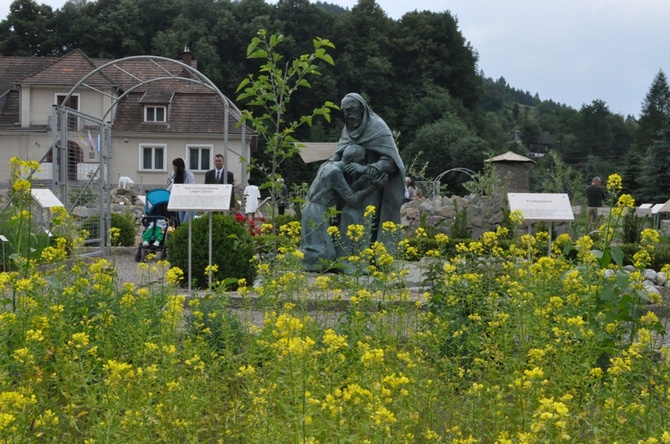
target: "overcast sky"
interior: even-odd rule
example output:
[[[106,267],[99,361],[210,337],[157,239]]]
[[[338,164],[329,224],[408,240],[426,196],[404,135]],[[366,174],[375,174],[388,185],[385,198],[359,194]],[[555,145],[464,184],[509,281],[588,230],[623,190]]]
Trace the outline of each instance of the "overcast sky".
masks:
[[[611,111],[625,116],[629,114],[639,116],[642,102],[659,70],[670,76],[670,5],[667,0],[514,0],[414,0],[406,2],[398,0],[376,0],[382,9],[392,18],[399,19],[407,12],[413,10],[450,11],[458,20],[461,32],[479,54],[479,68],[489,77],[496,79],[502,76],[511,87],[539,94],[541,99],[567,104],[577,109],[597,99],[605,101]],[[0,0],[0,17],[7,17],[11,0]],[[347,8],[354,7],[358,0],[328,0]],[[58,9],[66,0],[37,0]]]

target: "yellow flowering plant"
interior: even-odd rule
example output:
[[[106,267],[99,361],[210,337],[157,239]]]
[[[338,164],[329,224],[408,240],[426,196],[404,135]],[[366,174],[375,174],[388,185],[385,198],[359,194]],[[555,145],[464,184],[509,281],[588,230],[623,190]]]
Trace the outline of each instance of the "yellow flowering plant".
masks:
[[[44,210],[34,204],[32,196],[32,184],[31,179],[34,173],[40,169],[40,165],[38,161],[23,160],[15,157],[10,160],[10,192],[8,196],[13,205],[7,205],[0,214],[0,227],[2,227],[2,234],[8,241],[4,246],[3,266],[12,269],[22,269],[26,273],[26,266],[32,262],[39,263],[46,263],[53,262],[55,258],[60,258],[67,256],[76,242],[78,235],[71,218],[63,207],[53,207],[48,210]],[[38,218],[35,213],[49,210],[49,214],[43,214]],[[60,238],[64,238],[66,242],[55,242]],[[44,248],[49,249],[43,253]]]

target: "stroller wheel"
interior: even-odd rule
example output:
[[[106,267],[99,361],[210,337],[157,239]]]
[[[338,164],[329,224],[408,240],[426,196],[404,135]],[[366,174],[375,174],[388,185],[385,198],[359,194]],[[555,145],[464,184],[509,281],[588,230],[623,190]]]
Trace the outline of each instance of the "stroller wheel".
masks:
[[[141,262],[142,260],[142,251],[139,247],[135,254],[135,256],[134,258],[136,262]]]

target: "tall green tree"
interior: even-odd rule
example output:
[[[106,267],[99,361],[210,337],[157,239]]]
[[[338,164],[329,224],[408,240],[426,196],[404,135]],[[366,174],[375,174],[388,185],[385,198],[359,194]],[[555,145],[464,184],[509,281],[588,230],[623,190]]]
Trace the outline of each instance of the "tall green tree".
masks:
[[[648,149],[657,137],[659,132],[666,128],[668,117],[670,117],[670,88],[665,74],[661,69],[654,79],[645,97],[642,107],[635,139],[637,149],[641,153],[646,153]]]
[[[181,2],[179,13],[170,27],[164,31],[158,32],[153,41],[154,51],[166,57],[173,57],[186,46],[197,56],[198,69],[217,85],[221,84],[224,79],[224,73],[222,67],[222,55],[219,49],[221,37],[230,35],[227,31],[234,22],[231,2],[211,0],[196,0],[187,2]],[[232,85],[228,85],[228,91],[232,92]],[[241,46],[238,51],[242,51]]]
[[[403,160],[408,161],[416,157],[421,152],[427,165],[425,172],[427,177],[434,178],[447,170],[454,168],[467,168],[477,172],[482,168],[488,147],[487,143],[468,127],[465,123],[452,113],[434,123],[424,126],[417,132],[416,137],[402,152]],[[466,175],[452,174],[445,177],[442,183],[446,184],[450,193],[461,194],[464,190],[462,184],[470,179]]]
[[[312,53],[302,55],[290,62],[284,62],[284,57],[278,50],[284,39],[282,35],[267,35],[266,30],[260,30],[258,36],[253,39],[247,49],[248,58],[261,61],[258,74],[251,74],[241,82],[237,90],[239,94],[236,100],[245,102],[252,108],[242,111],[242,123],[250,124],[265,144],[262,159],[250,159],[250,169],[257,169],[268,181],[263,187],[270,187],[272,199],[275,200],[275,187],[280,164],[297,154],[298,148],[295,143],[295,131],[302,126],[311,126],[318,116],[330,122],[330,110],[338,108],[333,102],[328,102],[295,120],[287,120],[286,111],[292,99],[302,91],[311,87],[309,79],[319,75],[319,65],[323,63],[334,64],[332,57],[326,52],[334,46],[326,39],[315,38],[313,42],[314,48]]]
[[[653,203],[662,203],[670,199],[670,119],[668,119],[663,129],[659,130],[656,137],[648,148],[643,180],[644,198]]]
[[[582,153],[592,156],[607,157],[610,152],[613,138],[613,134],[608,119],[611,114],[607,104],[601,100],[595,100],[590,104],[584,104],[580,110],[577,131],[577,135],[582,148]]]
[[[391,34],[394,28],[394,23],[374,0],[360,0],[350,13],[341,15],[334,25],[331,40],[336,46],[333,55],[338,62],[334,75],[338,84],[337,101],[350,92],[359,92],[375,111],[382,116],[389,126],[394,130],[395,116],[399,113],[397,109],[396,68],[391,57],[392,51]]]
[[[438,13],[424,11],[422,12],[411,12],[404,15],[399,23],[393,39],[394,63],[398,78],[403,80],[404,94],[415,96],[423,91],[426,85],[437,85],[447,90],[454,99],[461,101],[467,109],[474,109],[478,104],[481,94],[481,79],[478,75],[476,67],[478,59],[477,54],[459,30],[456,19],[448,12]]]
[[[16,0],[11,3],[8,17],[0,23],[0,54],[15,56],[44,56],[56,53],[58,47],[56,38],[53,34],[53,30],[55,14],[50,6],[37,3],[33,0]]]

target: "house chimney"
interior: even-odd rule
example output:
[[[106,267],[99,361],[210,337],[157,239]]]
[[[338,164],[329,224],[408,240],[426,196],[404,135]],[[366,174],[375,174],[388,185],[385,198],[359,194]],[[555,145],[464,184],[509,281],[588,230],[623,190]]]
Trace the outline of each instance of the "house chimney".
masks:
[[[193,60],[192,53],[188,47],[189,46],[185,46],[181,54],[182,58],[182,62],[192,68],[197,70],[197,61]],[[181,75],[190,79],[191,75],[186,68],[183,68]]]
[[[189,66],[192,66],[192,54],[188,46],[185,46],[183,51],[181,54],[183,63]]]

